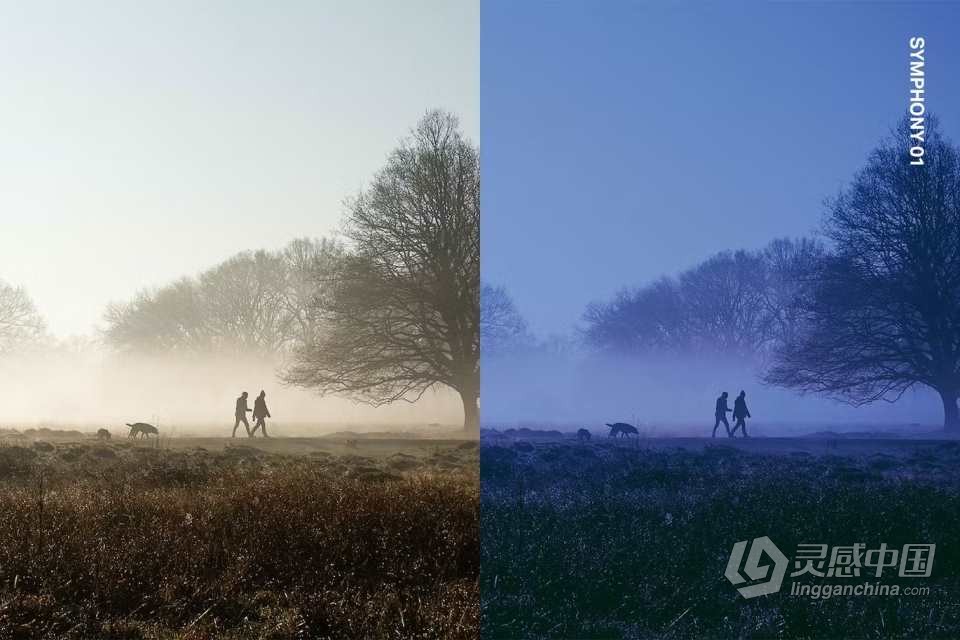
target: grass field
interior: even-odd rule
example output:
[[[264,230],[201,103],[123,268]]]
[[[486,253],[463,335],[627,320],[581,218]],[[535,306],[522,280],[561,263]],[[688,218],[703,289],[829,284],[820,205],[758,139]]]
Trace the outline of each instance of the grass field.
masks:
[[[484,638],[903,638],[959,638],[960,630],[960,442],[836,439],[653,439],[628,442],[596,437],[587,445],[570,438],[485,441],[481,448],[481,563],[482,625]],[[908,543],[937,543],[932,578],[899,581],[931,587],[928,596],[811,598],[781,592],[748,600],[741,597],[723,575],[734,542],[768,535],[780,548],[793,550],[798,543],[901,545]]]
[[[479,630],[479,495],[476,442],[451,440],[392,440],[172,438],[149,442],[118,438],[105,442],[74,434],[61,437],[49,432],[25,436],[8,432],[0,442],[0,638],[476,638]]]

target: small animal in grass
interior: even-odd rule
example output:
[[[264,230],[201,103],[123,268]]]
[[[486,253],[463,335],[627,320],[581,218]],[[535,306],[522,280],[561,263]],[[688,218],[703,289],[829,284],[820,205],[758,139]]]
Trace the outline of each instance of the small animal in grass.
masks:
[[[345,445],[347,448],[356,449],[358,446],[357,440],[353,439],[349,439],[345,441]]]
[[[111,433],[107,429],[101,428],[96,431],[96,436],[98,440],[109,440],[111,437]]]
[[[581,428],[577,430],[577,436],[578,440],[582,442],[589,441],[591,437],[591,433],[587,429]]]
[[[128,438],[148,437],[150,435],[159,435],[157,427],[147,423],[137,422],[139,423],[125,423],[131,429]]]
[[[612,424],[608,423],[605,424],[611,429],[610,432],[609,437],[613,437],[617,436],[622,437],[626,437],[632,434],[639,436],[639,433],[636,427],[626,423],[617,422]]]

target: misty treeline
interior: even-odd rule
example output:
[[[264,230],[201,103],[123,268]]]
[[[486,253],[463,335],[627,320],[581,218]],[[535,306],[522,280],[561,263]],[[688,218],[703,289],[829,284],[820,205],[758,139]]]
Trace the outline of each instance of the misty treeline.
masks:
[[[724,251],[681,273],[618,293],[612,300],[588,306],[577,337],[581,347],[593,352],[661,361],[661,356],[707,355],[752,364],[763,382],[860,406],[882,400],[894,402],[913,387],[929,387],[942,398],[945,430],[960,432],[957,401],[960,394],[960,150],[942,136],[936,118],[928,120],[924,166],[910,166],[911,129],[906,118],[869,155],[865,165],[836,197],[828,200],[822,228],[817,238],[777,239],[761,250]],[[488,285],[483,289],[484,343],[507,349],[530,349],[529,331],[504,289]]]
[[[139,294],[129,301],[111,304],[105,311],[101,342],[119,353],[226,355],[247,354],[284,362],[276,373],[285,383],[378,406],[400,400],[414,402],[430,389],[449,386],[463,399],[465,429],[479,430],[479,149],[463,136],[455,115],[430,110],[395,150],[366,188],[347,202],[341,239],[296,239],[277,251],[255,250],[242,252],[200,273]],[[0,351],[7,341],[28,342],[31,329],[42,334],[42,321],[23,290],[0,287]]]
[[[782,345],[799,335],[809,294],[809,276],[826,254],[822,244],[812,239],[777,239],[760,251],[721,252],[674,277],[664,277],[646,286],[620,292],[612,301],[590,305],[584,316],[583,338],[588,345],[602,351],[627,355],[701,353],[760,360],[768,359]]]
[[[322,306],[347,254],[342,243],[329,239],[305,239],[296,239],[279,251],[258,250],[241,252],[194,277],[186,277],[157,289],[142,292],[129,302],[111,304],[106,310],[103,336],[108,344],[123,350],[164,353],[182,351],[205,353],[234,353],[271,354],[312,343],[319,338]]]
[[[45,322],[27,292],[21,287],[16,287],[0,280],[0,356],[6,355],[38,346],[47,338]]]

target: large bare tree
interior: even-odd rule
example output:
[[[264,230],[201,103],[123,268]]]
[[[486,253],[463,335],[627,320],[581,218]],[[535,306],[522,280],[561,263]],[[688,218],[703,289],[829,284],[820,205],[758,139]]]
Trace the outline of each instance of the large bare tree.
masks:
[[[957,401],[960,390],[960,151],[940,135],[935,119],[928,121],[924,166],[910,166],[909,150],[911,144],[909,124],[906,120],[870,154],[866,165],[829,205],[824,234],[833,242],[833,250],[814,274],[814,284],[806,311],[805,328],[785,344],[767,378],[771,383],[826,395],[858,405],[883,399],[892,401],[917,384],[933,388],[942,398],[945,429],[960,432]]]
[[[352,243],[353,253],[343,261],[331,296],[318,309],[325,327],[315,343],[300,349],[295,362],[284,372],[287,382],[380,405],[401,400],[414,401],[438,384],[454,389],[463,400],[465,429],[479,430],[479,237],[480,193],[479,150],[461,134],[456,117],[439,111],[427,113],[410,136],[392,153],[369,187],[351,203],[345,222],[345,235]]]
[[[23,288],[12,286],[0,280],[0,354],[8,353],[35,343],[41,339],[45,333],[45,324],[28,294]]]

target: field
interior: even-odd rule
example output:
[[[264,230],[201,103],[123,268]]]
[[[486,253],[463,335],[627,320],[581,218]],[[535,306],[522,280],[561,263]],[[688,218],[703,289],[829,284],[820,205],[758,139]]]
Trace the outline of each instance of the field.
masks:
[[[297,438],[258,439],[166,438],[149,442],[115,438],[105,443],[77,433],[36,432],[29,434],[5,433],[0,441],[0,638],[477,638],[479,626],[479,495],[476,442],[456,440]]]
[[[481,618],[484,638],[793,638],[959,638],[960,627],[960,443],[951,441],[881,440],[831,438],[677,439],[616,440],[595,436],[589,444],[568,437],[484,440],[481,449]],[[734,542],[767,535],[790,556],[798,543],[900,547],[908,542],[938,544],[931,578],[898,578],[896,569],[882,580],[931,587],[927,596],[847,596],[818,599],[781,592],[744,600],[723,576]]]

